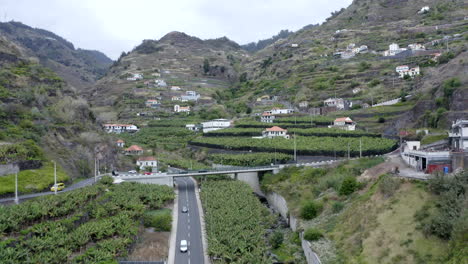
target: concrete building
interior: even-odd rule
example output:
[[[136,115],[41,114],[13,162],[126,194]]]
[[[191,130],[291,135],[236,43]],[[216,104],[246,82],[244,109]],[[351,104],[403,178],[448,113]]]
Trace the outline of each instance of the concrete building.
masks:
[[[272,115],[274,115],[289,114],[294,113],[294,109],[289,109],[273,108],[273,109],[269,111]]]
[[[136,145],[133,145],[128,148],[124,150],[124,154],[127,155],[139,155],[143,154],[143,150],[144,151],[140,146]]]
[[[157,159],[151,156],[147,157],[139,157],[136,162],[136,165],[142,170],[146,169],[147,167],[156,168],[158,167],[158,163]]]
[[[200,124],[187,124],[186,127],[188,130],[197,132],[203,129],[202,125]]]
[[[333,125],[327,126],[330,128],[336,128],[349,131],[354,131],[355,129],[356,124],[351,118],[347,117],[343,117],[335,119]]]
[[[190,113],[190,106],[187,106],[183,107],[179,105],[174,105],[174,112],[178,113],[181,112]]]
[[[328,107],[336,107],[337,110],[345,110],[350,108],[351,106],[350,102],[341,98],[329,98],[324,101],[324,105]]]
[[[103,127],[106,132],[111,133],[115,133],[119,134],[120,133],[127,132],[131,133],[136,132],[139,130],[137,126],[136,125],[128,124],[104,124]]]
[[[160,104],[158,100],[150,99],[145,102],[146,107],[155,108],[157,108]]]
[[[230,127],[232,125],[232,121],[227,119],[215,119],[213,120],[201,123],[201,124],[203,131],[203,133],[207,133],[208,132],[222,129]]]
[[[262,137],[265,138],[283,137],[284,138],[289,139],[289,136],[286,129],[283,129],[277,126],[273,126],[273,127],[265,129],[262,133]]]
[[[401,152],[402,158],[408,165],[414,168],[419,171],[422,171],[426,173],[432,173],[437,171],[450,172],[452,171],[452,164],[451,155],[449,151],[425,151],[419,150],[419,142],[415,143],[410,141],[410,143],[406,142],[406,146],[403,147],[404,151]]]
[[[273,115],[268,111],[264,111],[266,112],[263,112],[260,118],[260,121],[264,123],[273,123],[275,118],[275,115]]]
[[[418,66],[413,68],[409,68],[407,65],[404,65],[396,67],[396,71],[399,75],[399,78],[403,78],[406,76],[415,77],[415,76],[420,74],[420,67]]]
[[[451,130],[449,134],[449,140],[451,147],[454,151],[461,152],[468,152],[468,120],[458,120],[452,124]]]
[[[184,101],[198,101],[199,97],[200,99],[200,94],[198,94],[194,91],[186,91],[186,94],[181,96],[181,100]]]
[[[123,148],[125,144],[125,143],[122,139],[118,139],[116,142],[117,147]]]

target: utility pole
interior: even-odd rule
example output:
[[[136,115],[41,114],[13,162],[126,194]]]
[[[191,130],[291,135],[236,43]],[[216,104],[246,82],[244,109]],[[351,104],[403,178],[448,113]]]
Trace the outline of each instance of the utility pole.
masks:
[[[360,138],[360,158],[362,158],[362,138]]]
[[[95,184],[97,181],[97,159],[95,156],[94,165],[94,172]]]
[[[19,204],[18,191],[18,172],[16,172],[15,175],[15,204]]]
[[[54,161],[53,160],[54,164],[54,188],[55,186],[54,191],[55,195],[57,195],[57,188],[58,190],[57,182],[56,167],[56,162]]]
[[[348,141],[348,161],[350,158],[350,144]]]
[[[296,144],[296,140],[295,131],[294,133],[294,160],[296,164],[297,162],[297,151]]]

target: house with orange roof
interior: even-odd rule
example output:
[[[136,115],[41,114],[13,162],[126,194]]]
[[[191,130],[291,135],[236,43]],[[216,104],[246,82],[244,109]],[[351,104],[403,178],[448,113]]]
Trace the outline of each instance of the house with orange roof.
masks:
[[[125,143],[122,139],[118,139],[116,142],[117,147],[123,148],[125,144]]]
[[[262,133],[262,137],[265,138],[283,137],[284,138],[289,139],[289,135],[287,134],[287,130],[277,126],[274,126],[270,128],[266,128]]]
[[[190,106],[185,106],[185,107],[178,105],[174,105],[174,112],[178,113],[180,112],[184,112],[189,113],[190,111]]]
[[[351,118],[347,117],[341,117],[335,119],[333,125],[327,126],[330,128],[336,128],[350,131],[354,131],[355,129],[356,124]]]
[[[263,112],[261,116],[260,121],[266,123],[273,123],[275,118],[277,117],[274,115],[269,111],[264,111],[266,112]]]
[[[131,147],[125,149],[124,151],[125,155],[139,155],[143,154],[143,150],[144,151],[140,146],[136,145],[134,145],[130,146]]]

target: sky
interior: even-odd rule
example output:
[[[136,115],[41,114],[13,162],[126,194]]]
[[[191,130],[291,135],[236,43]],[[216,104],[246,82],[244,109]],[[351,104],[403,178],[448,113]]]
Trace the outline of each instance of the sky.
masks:
[[[0,21],[4,22],[13,20],[18,21],[30,26],[48,30],[70,41],[78,48],[97,50],[103,52],[112,59],[116,59],[124,51],[129,51],[146,39],[159,39],[171,31],[180,31],[203,39],[216,38],[225,36],[241,44],[252,42],[271,37],[283,29],[287,29],[295,31],[309,24],[315,24],[323,22],[332,12],[348,6],[353,0],[237,0],[233,1],[211,0],[59,0],[0,0]]]

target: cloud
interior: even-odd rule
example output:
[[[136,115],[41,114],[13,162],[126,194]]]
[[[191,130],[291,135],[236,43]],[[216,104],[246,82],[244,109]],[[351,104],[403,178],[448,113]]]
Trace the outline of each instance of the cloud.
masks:
[[[229,1],[201,0],[174,0],[170,1],[152,0],[45,0],[0,0],[0,17],[3,21],[5,13],[8,20],[16,20],[31,26],[49,30],[61,36],[74,43],[76,47],[99,50],[116,60],[121,52],[130,50],[144,39],[159,39],[167,33],[176,30],[205,39],[225,36],[241,44],[270,37],[283,29],[297,30],[308,24],[315,24],[323,21],[332,12],[350,4],[352,0],[337,0],[333,1],[325,0],[245,0]]]

